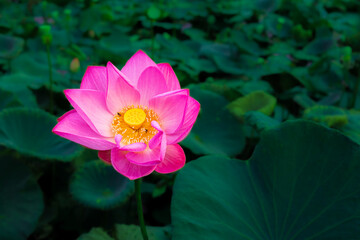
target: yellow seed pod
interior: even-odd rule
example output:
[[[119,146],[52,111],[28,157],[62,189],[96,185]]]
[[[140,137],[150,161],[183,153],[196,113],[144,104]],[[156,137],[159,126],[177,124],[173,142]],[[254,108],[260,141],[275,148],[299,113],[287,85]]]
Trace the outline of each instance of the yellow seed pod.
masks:
[[[142,125],[146,119],[146,114],[144,111],[144,110],[138,108],[134,108],[129,110],[124,114],[124,119],[125,123],[129,125],[131,128],[135,129],[139,129]]]

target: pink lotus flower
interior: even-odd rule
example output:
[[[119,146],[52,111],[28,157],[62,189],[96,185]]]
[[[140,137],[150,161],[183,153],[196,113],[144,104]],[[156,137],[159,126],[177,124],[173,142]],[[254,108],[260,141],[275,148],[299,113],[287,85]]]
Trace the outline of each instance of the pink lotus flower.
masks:
[[[88,66],[79,89],[69,89],[64,91],[66,97],[74,108],[59,118],[58,124],[54,127],[53,132],[58,135],[92,149],[99,150],[98,154],[100,158],[106,162],[111,163],[118,172],[132,180],[148,175],[154,171],[161,173],[170,173],[178,170],[185,165],[185,155],[182,148],[177,144],[187,136],[196,120],[201,105],[189,95],[188,89],[181,89],[177,77],[169,64],[165,63],[156,64],[141,50],[131,57],[120,72],[110,61],[106,67],[96,66]]]

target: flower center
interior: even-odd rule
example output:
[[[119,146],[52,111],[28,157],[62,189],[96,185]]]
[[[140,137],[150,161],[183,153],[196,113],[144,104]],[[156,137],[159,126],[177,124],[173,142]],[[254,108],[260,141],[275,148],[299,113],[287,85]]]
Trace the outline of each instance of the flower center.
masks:
[[[159,122],[159,118],[157,114],[153,110],[146,108],[140,106],[136,108],[134,106],[130,106],[124,108],[114,116],[112,124],[112,130],[116,136],[116,134],[120,134],[122,137],[122,144],[126,145],[138,142],[142,142],[148,144],[152,137],[158,132],[155,128],[151,126],[151,122],[155,121]]]
[[[139,129],[145,121],[146,119],[146,114],[143,109],[137,108],[133,108],[135,109],[131,109],[125,112],[124,116],[124,120],[128,125],[134,129]]]

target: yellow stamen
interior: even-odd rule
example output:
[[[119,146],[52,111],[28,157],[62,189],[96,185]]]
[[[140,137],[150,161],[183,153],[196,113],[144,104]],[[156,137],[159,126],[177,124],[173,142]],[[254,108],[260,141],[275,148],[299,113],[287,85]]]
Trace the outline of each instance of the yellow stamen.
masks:
[[[134,108],[127,111],[126,112],[124,115],[124,120],[128,125],[134,129],[139,129],[142,125],[146,119],[146,115],[144,111],[143,110],[138,108]]]
[[[130,106],[124,108],[115,115],[113,119],[112,126],[112,130],[116,136],[116,134],[120,134],[122,137],[122,144],[126,145],[138,142],[142,142],[148,144],[151,139],[158,131],[151,126],[151,122],[155,121],[159,122],[159,118],[157,114],[153,110],[142,107],[138,107]]]

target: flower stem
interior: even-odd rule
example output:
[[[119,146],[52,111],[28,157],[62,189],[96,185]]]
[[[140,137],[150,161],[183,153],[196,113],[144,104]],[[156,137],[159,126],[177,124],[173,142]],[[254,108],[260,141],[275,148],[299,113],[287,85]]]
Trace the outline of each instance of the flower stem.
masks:
[[[52,74],[52,66],[50,52],[50,47],[48,43],[46,46],[48,62],[49,70],[49,81],[50,87],[49,85],[50,95],[50,113],[53,113],[53,92],[52,87],[53,83]]]
[[[135,191],[137,204],[137,208],[139,223],[141,230],[142,235],[144,240],[148,240],[147,232],[146,230],[146,226],[144,220],[142,205],[141,194],[141,179],[136,179],[135,182]]]

